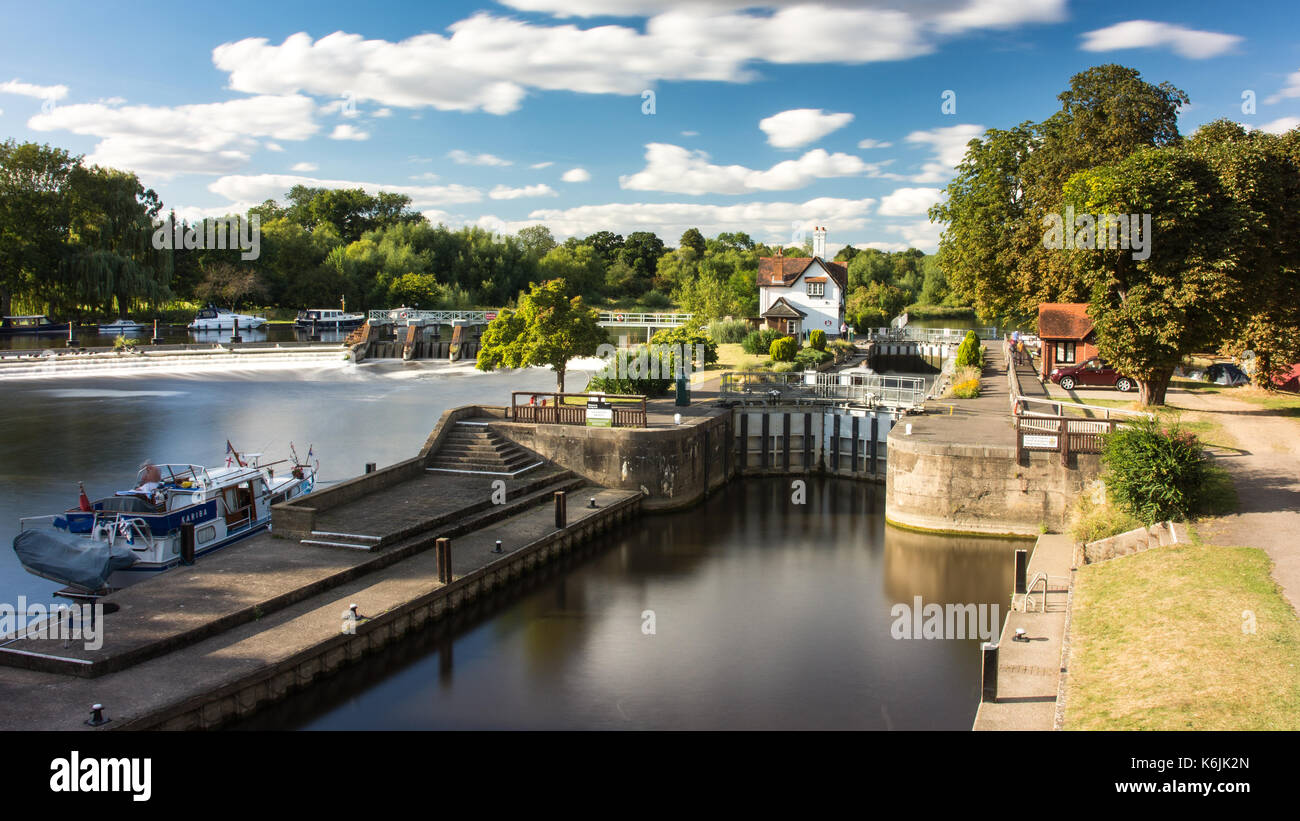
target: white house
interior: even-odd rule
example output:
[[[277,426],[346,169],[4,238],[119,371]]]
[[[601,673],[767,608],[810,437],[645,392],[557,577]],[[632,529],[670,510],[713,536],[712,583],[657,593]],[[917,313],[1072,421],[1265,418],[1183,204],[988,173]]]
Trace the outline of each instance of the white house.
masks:
[[[759,259],[757,278],[760,297],[759,310],[764,326],[800,336],[805,332],[820,329],[830,337],[838,336],[844,319],[847,267],[842,264],[825,260],[826,229],[818,226],[813,232],[813,257],[784,257],[778,249],[778,256]]]

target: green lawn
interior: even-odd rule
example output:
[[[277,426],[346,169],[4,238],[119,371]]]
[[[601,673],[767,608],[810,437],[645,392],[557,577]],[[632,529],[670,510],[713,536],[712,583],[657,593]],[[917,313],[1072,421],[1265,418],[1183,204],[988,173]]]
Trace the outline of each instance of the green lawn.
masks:
[[[1088,730],[1300,730],[1300,623],[1270,575],[1271,562],[1263,551],[1252,548],[1190,545],[1155,549],[1079,569],[1070,630],[1071,650],[1065,729]],[[1250,623],[1243,613],[1254,614],[1254,633],[1243,631]]]

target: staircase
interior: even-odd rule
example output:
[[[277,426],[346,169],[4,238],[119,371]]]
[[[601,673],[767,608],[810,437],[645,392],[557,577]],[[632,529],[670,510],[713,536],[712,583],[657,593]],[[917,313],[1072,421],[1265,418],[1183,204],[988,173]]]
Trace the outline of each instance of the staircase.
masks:
[[[514,476],[543,465],[543,460],[535,454],[509,441],[480,422],[458,422],[429,461],[426,470],[436,472],[494,474]]]

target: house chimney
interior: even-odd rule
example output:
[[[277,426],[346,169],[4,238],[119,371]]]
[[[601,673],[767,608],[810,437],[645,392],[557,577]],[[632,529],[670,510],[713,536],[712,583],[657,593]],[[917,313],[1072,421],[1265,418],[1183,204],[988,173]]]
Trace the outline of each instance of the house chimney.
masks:
[[[825,227],[816,227],[813,234],[813,256],[824,259],[826,254],[826,231]]]

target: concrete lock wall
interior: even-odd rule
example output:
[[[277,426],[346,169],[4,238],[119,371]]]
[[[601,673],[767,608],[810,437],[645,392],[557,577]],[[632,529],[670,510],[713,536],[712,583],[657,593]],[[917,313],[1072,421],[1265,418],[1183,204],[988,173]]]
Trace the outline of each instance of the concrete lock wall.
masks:
[[[795,473],[820,472],[852,477],[884,479],[888,435],[896,420],[892,412],[884,409],[866,410],[830,409],[801,405],[759,408],[735,408],[733,425],[738,471],[741,475],[779,475]],[[875,439],[874,460],[872,446],[873,418]]]
[[[907,437],[896,431],[889,439],[890,453],[886,481],[886,513],[888,521],[897,525],[928,530],[995,535],[1037,535],[1045,529],[1061,531],[1074,499],[1084,491],[1085,485],[1100,474],[1100,456],[1085,454],[1071,454],[1069,467],[1062,467],[1057,453],[1027,453],[1023,463],[1017,464],[1013,447],[934,443]]]
[[[552,424],[536,425],[503,421],[490,423],[490,427],[504,437],[599,485],[610,488],[641,491],[647,495],[642,506],[645,510],[666,510],[689,506],[729,480],[736,470],[731,451],[731,415],[724,413],[697,423],[669,428],[600,428]]]

